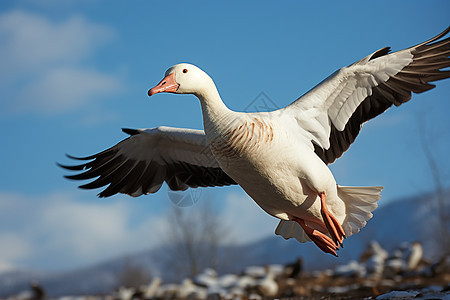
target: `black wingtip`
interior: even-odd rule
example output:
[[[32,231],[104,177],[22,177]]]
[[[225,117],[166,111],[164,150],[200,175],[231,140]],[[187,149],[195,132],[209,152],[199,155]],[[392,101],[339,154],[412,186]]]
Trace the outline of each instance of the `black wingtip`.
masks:
[[[436,36],[424,42],[413,47],[412,48],[420,47],[420,46],[428,44],[437,40],[447,35],[450,31],[450,26],[448,26],[445,30]]]
[[[383,48],[379,50],[372,54],[372,55],[369,60],[369,61],[377,58],[383,56],[388,55],[391,50],[391,48],[390,47],[386,47],[384,48]]]
[[[136,135],[141,133],[142,132],[136,129],[124,128],[122,128],[122,131],[125,133],[130,135],[131,136]]]
[[[78,161],[85,160],[89,160],[94,159],[96,155],[99,155],[97,154],[93,155],[84,157],[79,157],[73,156],[69,154],[65,153],[67,154],[65,154],[67,158],[74,160],[80,160]]]
[[[84,164],[80,165],[74,165],[68,166],[70,165],[64,165],[57,162],[56,163],[57,166],[67,170],[74,171],[81,171],[85,169],[85,165]]]
[[[70,159],[77,160],[83,160],[79,157],[73,156],[67,153],[66,152],[65,156]]]

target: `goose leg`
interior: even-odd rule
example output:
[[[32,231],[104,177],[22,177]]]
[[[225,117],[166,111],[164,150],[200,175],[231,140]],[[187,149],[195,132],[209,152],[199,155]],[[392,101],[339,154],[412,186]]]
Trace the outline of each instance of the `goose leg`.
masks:
[[[321,205],[321,214],[323,218],[323,220],[328,230],[336,245],[336,246],[340,247],[339,246],[343,247],[343,239],[345,238],[345,234],[343,229],[342,227],[333,215],[329,211],[326,204],[326,198],[325,193],[320,193]]]
[[[333,255],[337,257],[336,251],[339,247],[333,242],[334,241],[321,232],[310,227],[306,225],[303,219],[295,218],[294,220],[300,225],[308,236],[323,252],[332,254]]]

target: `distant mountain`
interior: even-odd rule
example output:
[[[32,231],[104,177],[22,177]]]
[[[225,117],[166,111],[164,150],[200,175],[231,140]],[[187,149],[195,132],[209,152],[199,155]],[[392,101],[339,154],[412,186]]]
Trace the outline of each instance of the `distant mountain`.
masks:
[[[349,237],[345,242],[344,249],[339,250],[339,259],[321,252],[311,243],[301,244],[292,239],[287,241],[278,236],[271,236],[250,244],[238,246],[224,246],[219,249],[219,257],[227,259],[226,264],[219,269],[219,273],[232,272],[239,272],[246,266],[252,265],[283,264],[292,262],[300,256],[303,260],[305,269],[311,270],[328,268],[357,259],[370,241],[375,240],[379,242],[384,249],[392,250],[405,241],[411,242],[418,241],[423,245],[425,256],[430,257],[437,255],[439,248],[437,200],[431,194],[394,201],[381,207],[376,210],[373,218],[363,230],[355,236]],[[83,294],[96,294],[109,292],[118,286],[120,274],[128,266],[137,266],[153,275],[167,279],[165,267],[157,257],[165,248],[159,248],[112,260],[84,269],[61,273],[48,273],[24,271],[12,271],[0,275],[0,297],[9,295],[28,289],[30,282],[35,281],[39,282],[51,296]]]

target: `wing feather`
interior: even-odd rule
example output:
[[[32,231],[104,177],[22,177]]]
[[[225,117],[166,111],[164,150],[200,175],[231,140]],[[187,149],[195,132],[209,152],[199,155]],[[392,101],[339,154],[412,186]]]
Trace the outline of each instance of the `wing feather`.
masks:
[[[166,127],[139,130],[131,129],[122,129],[131,136],[110,148],[96,154],[84,157],[77,157],[66,155],[71,159],[85,162],[81,164],[69,166],[59,164],[62,168],[72,171],[80,171],[82,172],[64,177],[74,180],[93,180],[88,183],[78,186],[83,189],[93,189],[107,187],[99,193],[99,197],[107,197],[120,193],[136,196],[157,192],[165,181],[171,190],[185,190],[189,188],[231,185],[237,183],[221,169],[210,150],[203,131],[199,130],[182,129]]]
[[[411,93],[421,93],[436,87],[431,82],[445,79],[450,77],[450,71],[442,69],[450,67],[450,38],[441,39],[450,32],[450,26],[440,34],[425,42],[407,49],[391,53],[389,46],[379,50],[357,62],[334,73],[310,91],[288,106],[280,111],[284,113],[290,113],[296,120],[299,127],[299,131],[302,136],[310,138],[316,153],[327,164],[331,163],[341,156],[354,141],[364,123],[382,113],[393,105],[398,106],[411,100]]]

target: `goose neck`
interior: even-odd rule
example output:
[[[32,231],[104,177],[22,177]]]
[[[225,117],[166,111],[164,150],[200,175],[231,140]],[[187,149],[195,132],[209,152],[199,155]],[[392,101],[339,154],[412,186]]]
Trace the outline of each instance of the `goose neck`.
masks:
[[[216,88],[214,87],[206,90],[201,93],[195,94],[199,99],[201,103],[202,110],[204,121],[204,123],[211,122],[215,123],[222,119],[226,116],[231,112],[226,106],[223,102]]]

